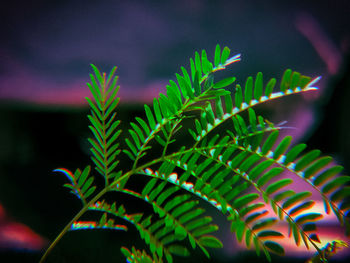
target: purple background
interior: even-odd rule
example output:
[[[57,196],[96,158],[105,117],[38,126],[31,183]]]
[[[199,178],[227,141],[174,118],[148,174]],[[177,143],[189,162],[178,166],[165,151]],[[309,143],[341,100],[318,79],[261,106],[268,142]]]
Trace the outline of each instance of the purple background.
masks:
[[[287,66],[313,76],[326,74],[327,66],[310,43],[301,33],[297,25],[308,26],[303,19],[304,15],[312,17],[336,48],[332,54],[338,62],[341,52],[349,49],[349,24],[348,20],[349,6],[348,1],[217,1],[182,0],[174,1],[20,1],[14,0],[1,7],[0,15],[1,19],[0,66],[0,98],[35,102],[46,104],[79,104],[84,103],[83,97],[88,93],[85,84],[92,63],[107,71],[116,64],[119,68],[122,101],[147,101],[163,89],[166,83],[179,69],[180,65],[188,66],[188,59],[197,50],[206,49],[211,55],[217,43],[230,47],[233,53],[242,53],[242,59],[238,71],[246,76],[261,71],[268,76],[279,76]]]
[[[60,186],[66,181],[50,171],[61,166],[74,170],[77,166],[82,167],[89,161],[88,148],[85,137],[89,135],[87,128],[85,96],[90,96],[85,84],[89,79],[88,74],[92,71],[89,64],[93,63],[104,71],[109,71],[114,65],[118,66],[121,102],[118,115],[126,123],[136,115],[142,114],[142,103],[149,103],[180,70],[182,65],[188,68],[190,58],[197,50],[206,49],[211,59],[217,43],[228,46],[233,54],[242,53],[242,61],[231,66],[229,71],[236,76],[239,83],[244,82],[247,76],[263,71],[266,80],[271,77],[280,77],[287,67],[313,77],[322,75],[319,92],[273,102],[262,109],[277,123],[285,120],[296,129],[286,131],[298,139],[308,140],[308,144],[336,157],[348,170],[350,153],[349,122],[349,78],[346,63],[350,48],[350,2],[346,0],[328,1],[255,1],[251,0],[219,1],[180,0],[176,1],[73,1],[15,0],[0,4],[0,217],[0,259],[28,262],[37,262],[41,252],[39,248],[46,239],[51,240],[79,208],[79,203]],[[117,244],[121,239],[129,240],[135,233],[121,235],[94,233],[91,241],[90,233],[71,235],[65,239],[52,257],[53,262],[69,261],[79,258],[91,263],[104,258],[112,260],[119,251]],[[215,254],[214,260],[229,260],[232,255],[245,260],[250,259],[228,247],[225,255]],[[22,226],[14,228],[13,222],[22,222],[40,235],[42,240]],[[2,235],[10,228],[18,234],[11,242]],[[234,239],[222,230],[220,234],[229,243]],[[80,244],[79,248],[74,247],[74,242]]]

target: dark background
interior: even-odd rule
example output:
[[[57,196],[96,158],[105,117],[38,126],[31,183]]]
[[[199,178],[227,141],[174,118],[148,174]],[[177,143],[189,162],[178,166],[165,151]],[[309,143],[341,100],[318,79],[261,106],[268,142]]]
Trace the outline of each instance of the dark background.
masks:
[[[0,209],[0,248],[0,262],[37,262],[43,251],[43,241],[53,239],[78,210],[80,205],[62,186],[66,178],[51,171],[59,166],[74,170],[89,163],[87,108],[84,99],[89,93],[85,85],[91,72],[90,62],[107,72],[114,65],[118,66],[121,102],[117,113],[125,126],[136,115],[142,115],[142,103],[148,103],[164,89],[169,79],[174,79],[174,73],[179,72],[181,64],[188,67],[189,59],[196,50],[206,49],[211,58],[217,43],[228,46],[233,54],[242,53],[242,61],[232,66],[231,71],[241,84],[248,76],[262,71],[266,77],[280,77],[286,68],[291,68],[313,77],[321,75],[320,90],[313,95],[307,95],[273,103],[264,109],[276,123],[286,120],[295,130],[290,131],[296,139],[306,141],[311,148],[319,148],[326,154],[330,154],[345,167],[345,172],[349,173],[350,165],[349,111],[348,102],[350,98],[349,61],[350,40],[349,27],[350,2],[345,0],[331,1],[208,1],[183,0],[175,1],[14,1],[1,4],[0,14]],[[49,262],[98,262],[106,260],[120,262],[120,243],[129,247],[136,242],[141,245],[136,232],[132,229],[127,233],[113,233],[106,231],[88,231],[68,233],[53,252]],[[212,262],[257,261],[253,254],[232,247],[233,239],[224,228],[219,234],[228,241],[223,253],[214,250]],[[303,258],[296,259],[289,256],[280,261],[303,262]],[[34,233],[25,228],[13,228],[15,222],[29,227]],[[15,229],[10,236],[2,235],[10,229]],[[195,252],[195,258],[202,261],[202,255]]]

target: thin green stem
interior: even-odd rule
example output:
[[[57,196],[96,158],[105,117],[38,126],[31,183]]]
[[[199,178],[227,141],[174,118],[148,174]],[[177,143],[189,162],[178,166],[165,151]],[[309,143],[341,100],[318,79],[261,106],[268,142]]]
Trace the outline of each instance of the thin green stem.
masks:
[[[168,148],[168,146],[170,143],[171,138],[174,133],[175,129],[177,126],[182,120],[183,119],[180,119],[176,121],[171,129],[171,132],[170,130],[169,135],[167,139],[166,145],[165,145],[163,150],[162,157],[164,157]]]
[[[43,263],[52,250],[56,245],[69,230],[74,222],[78,220],[88,209],[90,205],[94,203],[102,196],[107,192],[109,188],[108,189],[107,187],[102,190],[92,199],[77,213],[74,217],[63,229],[55,239],[50,245],[47,250],[46,250],[39,263]]]
[[[104,168],[105,168],[104,172],[105,182],[105,186],[109,185],[108,184],[108,175],[107,154],[107,150],[106,131],[106,120],[105,116],[106,112],[105,103],[106,101],[105,86],[103,86],[103,92],[102,97],[103,95],[102,102],[102,117],[103,115],[102,125],[103,131],[102,129],[103,135],[103,154]]]
[[[103,74],[103,83],[101,83],[101,91],[102,96],[101,100],[102,110],[102,117],[103,115],[102,122],[102,131],[103,147],[103,151],[104,171],[105,183],[105,187],[107,187],[109,183],[108,178],[108,169],[107,160],[108,156],[107,151],[108,151],[107,147],[106,128],[106,103],[107,97],[106,90],[106,86],[105,81],[106,83],[106,76],[104,72]]]
[[[161,131],[164,126],[170,121],[171,121],[171,117],[179,116],[177,117],[181,119],[182,121],[181,116],[186,109],[191,105],[190,101],[186,100],[182,107],[177,113],[170,117],[166,119],[164,119],[162,123],[158,123],[159,126],[154,130],[153,129],[152,135],[148,136],[144,142],[143,143],[133,164],[132,170],[135,170],[139,160],[142,156],[141,154],[142,154],[144,150],[147,146],[150,141],[154,138],[155,134],[156,134]],[[194,103],[197,103],[195,102],[197,101],[193,100]]]

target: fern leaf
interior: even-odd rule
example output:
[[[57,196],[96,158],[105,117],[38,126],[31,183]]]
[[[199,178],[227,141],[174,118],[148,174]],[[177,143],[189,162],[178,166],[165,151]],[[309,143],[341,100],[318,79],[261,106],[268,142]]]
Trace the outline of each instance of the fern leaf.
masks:
[[[91,169],[88,165],[83,171],[83,172],[79,169],[78,168],[74,174],[68,170],[64,168],[59,168],[54,170],[54,172],[60,172],[64,174],[68,178],[70,182],[69,184],[65,184],[64,186],[70,189],[71,189],[71,193],[75,195],[81,200],[83,205],[87,205],[87,199],[94,191],[96,187],[95,186],[91,186],[94,179],[93,177],[89,175]]]
[[[268,248],[268,250],[269,250],[274,253],[282,256],[286,253],[285,252],[282,246],[275,242],[271,241],[265,241],[264,244],[264,246]]]
[[[221,64],[224,65],[229,57],[230,53],[230,49],[228,47],[224,47],[223,52],[222,50],[221,60]]]
[[[293,181],[293,180],[289,178],[284,178],[286,179],[282,179],[271,184],[265,189],[265,191],[267,195],[270,195],[281,189],[281,188],[286,186],[292,183]]]
[[[224,88],[230,85],[234,82],[235,82],[236,78],[234,77],[230,77],[226,78],[214,84],[213,88],[215,89],[219,89]]]
[[[238,84],[236,85],[235,96],[235,103],[236,107],[241,108],[241,107],[243,100],[243,95],[241,86]]]
[[[263,74],[260,72],[259,72],[256,77],[254,87],[254,99],[257,101],[259,101],[262,96],[263,92]]]
[[[199,242],[201,246],[211,248],[222,248],[223,246],[223,245],[216,237],[207,235],[208,236],[203,236],[199,238]]]
[[[294,208],[289,211],[289,215],[291,216],[295,216],[306,210],[310,209],[311,208],[315,205],[315,202],[311,200],[312,201],[307,201],[302,203],[302,204],[299,205],[294,207]]]
[[[94,102],[86,98],[92,110],[90,115],[88,117],[92,125],[88,126],[94,135],[94,139],[88,139],[91,145],[92,159],[96,166],[96,170],[105,178],[105,185],[108,186],[110,175],[116,167],[119,161],[114,159],[120,152],[116,139],[120,135],[121,131],[116,128],[120,125],[120,121],[115,120],[115,113],[114,113],[119,101],[117,94],[119,88],[116,84],[118,78],[114,76],[116,68],[113,68],[109,74],[107,80],[105,79],[106,75],[105,73],[101,74],[95,65],[91,65],[98,81],[97,84],[95,77],[91,74],[91,84],[88,85],[94,97]],[[96,107],[94,103],[95,102],[98,107]]]
[[[301,152],[306,148],[306,144],[299,144],[290,149],[286,155],[286,157],[283,163],[283,164],[287,165],[294,161]]]
[[[150,109],[147,105],[144,105],[145,110],[149,125],[152,130],[154,130],[156,126],[156,124],[153,114]]]
[[[272,132],[266,140],[263,146],[261,151],[263,155],[265,155],[269,152],[276,141],[279,133],[278,131],[273,131],[275,132]]]
[[[213,67],[212,65],[207,58],[207,55],[205,50],[202,50],[201,60],[202,62],[202,69],[204,74],[207,74],[212,71]]]
[[[257,199],[260,196],[256,193],[250,193],[252,194],[247,194],[241,197],[236,199],[233,204],[233,206],[237,209],[239,209],[251,202]]]
[[[279,175],[284,171],[283,168],[279,167],[273,167],[261,176],[257,181],[257,183],[258,187],[262,187],[268,183],[271,179]]]
[[[297,222],[295,223],[301,224],[299,225],[310,222],[315,222],[316,220],[320,220],[323,216],[321,214],[317,213],[309,213],[305,215],[301,215],[297,217],[295,221]]]
[[[296,162],[295,167],[294,166],[295,171],[300,171],[306,167],[316,159],[320,154],[321,153],[320,150],[313,150],[308,153],[304,155]]]
[[[312,195],[311,194],[309,191],[306,191],[298,193],[293,196],[292,196],[285,201],[282,206],[284,210],[289,208],[296,203],[302,200],[303,200],[308,197]]]
[[[274,151],[273,155],[273,159],[277,160],[281,157],[280,156],[284,154],[288,148],[291,142],[292,138],[291,136],[286,136],[280,143],[276,148]]]
[[[291,79],[292,71],[291,69],[288,69],[284,72],[281,83],[280,88],[281,91],[284,92],[288,89],[289,85]]]
[[[253,79],[251,76],[247,78],[245,85],[244,94],[245,102],[249,102],[248,103],[252,100],[253,96]]]
[[[340,187],[341,186],[345,185],[346,183],[350,181],[350,176],[340,176],[336,178],[335,179],[328,183],[322,188],[322,192],[325,194],[326,194],[335,189]]]
[[[277,79],[274,78],[270,79],[266,86],[265,91],[265,95],[268,99],[270,97],[276,84],[276,80]]]
[[[198,74],[202,75],[202,65],[199,53],[197,52],[195,52],[195,64],[196,70],[200,73]]]
[[[221,49],[219,44],[217,44],[215,49],[214,58],[214,63],[215,67],[218,67],[221,62]]]
[[[167,95],[169,99],[174,105],[177,108],[175,109],[180,109],[182,106],[181,94],[179,93],[178,88],[173,86],[174,85],[167,85]]]

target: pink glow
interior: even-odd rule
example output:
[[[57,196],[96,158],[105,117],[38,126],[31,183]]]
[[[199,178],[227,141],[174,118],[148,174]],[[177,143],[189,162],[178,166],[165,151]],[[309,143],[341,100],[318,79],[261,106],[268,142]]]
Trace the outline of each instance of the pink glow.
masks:
[[[296,20],[296,26],[299,31],[307,38],[321,58],[326,63],[329,74],[335,74],[337,73],[342,61],[342,56],[338,48],[330,39],[327,35],[322,29],[319,23],[309,14],[303,13],[298,16]]]
[[[31,69],[14,59],[9,55],[2,55],[7,53],[0,50],[0,55],[12,73],[4,75],[0,75],[0,99],[26,102],[43,105],[60,105],[81,107],[88,105],[84,97],[91,96],[86,83],[89,79],[88,75],[93,71],[87,72],[85,77],[77,77],[72,80],[60,81],[51,79],[37,71]],[[120,103],[148,103],[152,102],[154,97],[157,97],[160,92],[166,92],[167,81],[159,81],[146,84],[142,86],[135,86],[127,84],[123,84],[122,75],[119,80],[117,84],[121,86],[118,94],[121,99]],[[118,70],[116,74],[118,75]]]
[[[39,235],[34,232],[28,227],[22,224],[10,222],[0,226],[0,247],[3,248],[16,249],[39,250],[43,248],[46,243]]]
[[[11,221],[10,221],[5,217],[5,213],[4,209],[0,203],[0,248],[5,249],[33,250],[40,250],[48,243],[45,239],[36,233],[27,226],[23,224]]]
[[[88,96],[90,97],[90,92],[85,83],[86,82],[86,78],[67,83],[56,83],[42,78],[38,75],[31,75],[27,73],[24,73],[19,75],[0,79],[2,87],[0,90],[0,98],[2,99],[22,101],[44,105],[56,105],[79,106],[83,106],[87,104],[84,98]],[[121,103],[148,103],[152,101],[154,97],[157,97],[160,92],[165,90],[166,83],[161,83],[151,83],[143,87],[134,87],[122,85],[118,94],[121,99]]]

